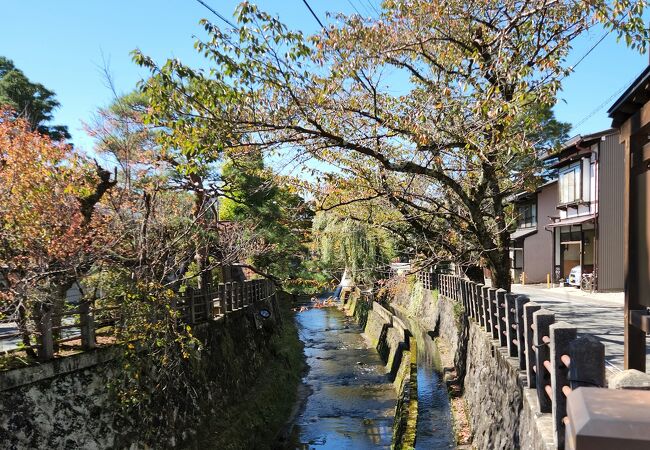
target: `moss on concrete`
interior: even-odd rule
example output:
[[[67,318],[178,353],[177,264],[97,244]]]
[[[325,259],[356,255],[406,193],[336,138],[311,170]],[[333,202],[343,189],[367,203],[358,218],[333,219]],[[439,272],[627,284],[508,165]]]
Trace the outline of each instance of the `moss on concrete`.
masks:
[[[398,450],[413,449],[415,445],[417,428],[418,407],[417,370],[417,355],[416,340],[410,337],[409,342],[410,351],[403,353],[403,362],[396,378],[394,384],[398,390],[398,403],[396,409],[393,431],[393,442],[391,448]]]

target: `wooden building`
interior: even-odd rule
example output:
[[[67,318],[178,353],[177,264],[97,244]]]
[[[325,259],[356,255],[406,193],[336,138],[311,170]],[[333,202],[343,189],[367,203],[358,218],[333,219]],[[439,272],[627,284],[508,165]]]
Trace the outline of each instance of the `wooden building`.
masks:
[[[647,311],[650,306],[650,66],[648,66],[607,112],[613,121],[612,126],[620,130],[620,141],[623,147],[624,161],[624,182],[625,190],[624,207],[625,299],[625,368],[646,371],[646,333],[650,332],[650,316]]]
[[[559,213],[556,209],[557,199],[557,180],[552,180],[543,184],[533,193],[521,193],[512,200],[518,215],[517,229],[511,235],[511,273],[514,283],[545,283],[548,275],[552,273],[553,242],[552,237],[552,232],[546,229],[552,218]]]
[[[584,136],[580,135],[569,140],[559,152],[549,155],[545,159],[557,173],[557,199],[555,207],[558,212],[546,229],[552,231],[552,277],[554,282],[564,282],[574,286],[588,286],[599,291],[621,291],[624,286],[623,257],[623,231],[624,169],[623,148],[619,141],[619,130],[611,129]]]

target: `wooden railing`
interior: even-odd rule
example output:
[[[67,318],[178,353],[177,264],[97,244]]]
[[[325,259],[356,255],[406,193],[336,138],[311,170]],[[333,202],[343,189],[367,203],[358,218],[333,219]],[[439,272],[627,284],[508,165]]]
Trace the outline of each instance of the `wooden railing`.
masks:
[[[564,448],[566,417],[566,397],[579,386],[605,387],[605,358],[604,345],[593,336],[587,335],[577,338],[577,328],[565,322],[556,322],[554,313],[533,302],[526,296],[509,293],[502,289],[492,288],[450,275],[437,275],[438,294],[453,301],[462,303],[464,314],[485,330],[502,347],[507,348],[509,356],[517,359],[519,369],[524,371],[527,387],[536,390],[540,413],[552,413],[554,440],[558,449]]]
[[[24,334],[8,320],[4,324],[9,331],[0,335],[0,344],[1,354],[8,354],[23,351],[28,347],[35,351],[39,360],[44,361],[51,359],[55,356],[55,349],[62,344],[78,341],[82,350],[88,350],[96,347],[98,336],[113,336],[120,323],[120,306],[95,307],[95,301],[81,301],[74,308],[56,314],[49,305],[43,305],[33,317],[35,331],[29,333],[30,343],[27,347],[22,342]],[[179,312],[180,320],[187,324],[192,325],[215,319],[260,301],[268,300],[276,295],[275,285],[269,280],[258,279],[241,282],[221,283],[208,290],[202,290],[187,288],[183,294],[171,302],[171,307]],[[112,302],[120,305],[119,298]]]

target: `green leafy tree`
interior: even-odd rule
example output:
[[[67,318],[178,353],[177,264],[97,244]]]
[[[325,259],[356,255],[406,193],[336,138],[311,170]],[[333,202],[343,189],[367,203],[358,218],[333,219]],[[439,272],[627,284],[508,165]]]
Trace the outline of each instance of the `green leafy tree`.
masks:
[[[20,69],[16,68],[13,62],[7,58],[0,56],[0,106],[9,107],[29,122],[32,130],[49,136],[54,140],[70,139],[70,135],[66,126],[58,125],[47,125],[53,118],[53,111],[60,106],[55,97],[55,93],[39,83],[32,83]]]
[[[209,37],[195,46],[213,65],[209,72],[193,70],[174,60],[161,67],[139,53],[135,60],[151,69],[161,98],[176,99],[177,122],[190,121],[202,130],[229,128],[233,140],[265,148],[288,146],[334,165],[349,176],[366,197],[382,195],[411,227],[434,239],[458,242],[465,253],[477,254],[483,265],[491,270],[494,286],[510,289],[509,229],[515,218],[507,199],[514,193],[537,185],[539,166],[530,164],[534,157],[541,124],[525,118],[534,104],[546,109],[553,104],[562,79],[572,71],[566,60],[572,41],[597,21],[616,30],[631,46],[644,50],[650,34],[641,17],[646,1],[581,2],[461,0],[445,1],[405,0],[384,2],[381,18],[340,17],[340,24],[308,39],[245,1],[238,9],[239,33],[229,34],[204,21]],[[396,92],[386,74],[407,82]]]
[[[313,214],[308,203],[289,186],[280,186],[281,178],[273,175],[265,166],[262,154],[258,149],[252,148],[227,162],[222,168],[222,180],[224,184],[224,196],[220,205],[220,220],[233,221],[248,224],[246,234],[249,239],[258,241],[261,249],[249,258],[249,268],[260,273],[274,278],[289,290],[300,287],[300,284],[312,278],[304,264],[309,256],[307,245]]]
[[[335,276],[340,277],[347,270],[350,277],[358,283],[370,283],[374,280],[385,276],[389,270],[389,264],[395,256],[394,241],[389,233],[380,228],[341,214],[342,210],[321,211],[316,215],[313,225],[314,245],[315,253],[323,268]]]

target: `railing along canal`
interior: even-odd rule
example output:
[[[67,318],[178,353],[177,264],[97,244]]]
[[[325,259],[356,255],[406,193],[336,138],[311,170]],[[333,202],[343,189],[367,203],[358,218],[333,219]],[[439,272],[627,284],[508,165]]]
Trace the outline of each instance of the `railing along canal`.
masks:
[[[502,347],[507,348],[508,355],[517,359],[519,369],[524,371],[527,387],[536,390],[540,413],[551,413],[553,418],[553,428],[555,443],[558,448],[564,448],[567,410],[567,396],[575,389],[582,386],[605,387],[605,358],[604,345],[588,334],[579,338],[577,328],[565,322],[556,322],[554,313],[533,302],[526,296],[509,293],[502,289],[492,288],[450,275],[438,275],[433,281],[430,273],[424,272],[417,277],[428,290],[437,285],[440,295],[463,305],[463,314],[483,328]]]
[[[55,357],[55,348],[64,343],[78,342],[82,350],[90,350],[97,346],[99,336],[109,338],[115,335],[116,327],[120,326],[120,312],[123,296],[113,300],[118,306],[95,307],[95,300],[82,300],[73,308],[57,314],[50,307],[42,307],[37,316],[33,318],[35,331],[29,331],[29,339],[34,341],[27,345],[22,344],[24,333],[18,329],[15,322],[4,320],[4,328],[9,330],[0,335],[0,348],[10,347],[0,353],[1,356],[23,351],[29,348],[35,351],[40,361],[47,361]],[[277,294],[274,282],[264,279],[239,282],[220,283],[212,289],[199,290],[188,287],[180,296],[171,302],[173,310],[178,311],[179,318],[183,323],[194,325],[218,318],[258,302],[269,300]]]

